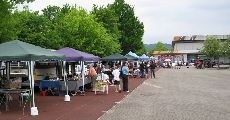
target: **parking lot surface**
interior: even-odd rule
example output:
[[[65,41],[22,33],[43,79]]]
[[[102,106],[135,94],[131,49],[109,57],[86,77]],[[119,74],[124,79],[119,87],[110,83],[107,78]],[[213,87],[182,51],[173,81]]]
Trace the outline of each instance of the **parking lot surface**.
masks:
[[[164,68],[159,70],[156,74],[156,78],[150,78],[144,82],[136,89],[129,94],[125,98],[99,118],[99,120],[202,120],[229,120],[230,118],[230,69],[217,70],[213,68],[209,69],[196,69],[193,67],[188,68],[183,66],[181,69],[170,69]]]

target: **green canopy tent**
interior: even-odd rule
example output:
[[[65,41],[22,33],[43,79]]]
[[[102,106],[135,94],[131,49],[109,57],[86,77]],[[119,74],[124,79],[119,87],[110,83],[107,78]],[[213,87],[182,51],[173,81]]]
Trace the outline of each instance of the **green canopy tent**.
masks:
[[[139,60],[139,58],[129,55],[125,55],[125,58],[126,56],[128,60]]]
[[[139,59],[130,55],[123,56],[123,55],[117,53],[115,54],[114,54],[101,58],[101,60],[108,61],[115,61],[126,60],[124,61],[129,60],[137,60]]]
[[[114,54],[101,58],[101,60],[108,61],[117,61],[124,60],[128,60],[128,58],[120,54],[116,53],[117,54]]]
[[[34,95],[34,80],[33,73],[34,65],[34,61],[45,60],[65,60],[65,56],[63,55],[41,47],[26,43],[18,40],[13,40],[15,41],[12,41],[0,44],[0,61],[28,61],[28,67],[29,79],[31,83],[31,91],[33,98],[33,104],[31,110],[31,116],[32,114],[32,109],[33,111],[36,107],[35,108]],[[8,71],[7,79],[9,79],[10,69],[9,65],[10,66],[9,62],[7,62],[8,65],[6,66]],[[65,63],[64,61],[64,65],[65,67]],[[64,70],[65,72],[65,69]],[[64,78],[65,80],[65,77]]]
[[[15,40],[13,41],[0,44],[0,60],[3,61],[30,61],[47,60],[65,60],[65,56],[61,54],[59,54],[50,50],[42,48],[41,47],[26,43],[18,40]]]
[[[134,60],[138,60],[138,58],[131,56],[128,55],[124,56],[120,54],[116,53],[116,54],[111,55],[101,58],[101,60],[106,61],[121,61]],[[122,62],[121,63],[122,65]]]

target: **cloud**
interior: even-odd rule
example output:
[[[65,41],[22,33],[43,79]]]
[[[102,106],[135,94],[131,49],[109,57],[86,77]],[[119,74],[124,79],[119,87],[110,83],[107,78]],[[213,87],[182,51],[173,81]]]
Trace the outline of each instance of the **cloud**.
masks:
[[[196,35],[219,35],[230,34],[229,30],[230,26],[229,22],[230,20],[230,0],[211,0],[213,1],[207,0],[124,0],[129,4],[134,6],[135,14],[139,19],[140,21],[144,23],[145,28],[145,32],[143,38],[144,43],[155,43],[161,41],[166,43],[170,43],[174,36],[179,35],[189,35],[187,36]],[[63,6],[63,4],[67,3],[71,5],[77,4],[75,5],[81,6],[89,11],[92,9],[93,4],[102,5],[106,5],[109,3],[111,4],[116,0],[66,0],[35,0],[35,2],[29,4],[29,8],[33,10],[40,10],[44,8],[49,5]]]

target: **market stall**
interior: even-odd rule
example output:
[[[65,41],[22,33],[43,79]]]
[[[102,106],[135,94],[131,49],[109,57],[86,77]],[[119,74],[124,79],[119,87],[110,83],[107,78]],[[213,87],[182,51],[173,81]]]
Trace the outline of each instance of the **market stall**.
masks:
[[[84,88],[86,76],[85,75],[85,67],[82,66],[84,66],[84,62],[87,61],[100,61],[100,57],[96,56],[92,55],[94,54],[90,54],[77,50],[76,50],[72,48],[67,47],[56,51],[58,53],[65,55],[67,63],[68,62],[72,62],[81,61],[82,65],[81,63],[82,69],[82,75],[81,73],[82,77],[81,75],[82,80],[82,84],[83,88],[81,92],[83,96],[84,94]],[[68,94],[69,89],[68,87],[70,86],[66,85],[66,93]],[[77,80],[79,80],[79,79],[75,79],[77,83]],[[67,84],[69,84],[68,81],[67,79]]]
[[[47,49],[43,48],[17,40],[13,40],[15,41],[12,41],[0,44],[0,61],[5,61],[6,63],[6,74],[7,78],[4,84],[12,84],[17,82],[19,81],[14,80],[10,80],[10,76],[9,78],[10,72],[10,65],[11,61],[27,61],[28,73],[28,78],[30,82],[30,92],[29,96],[31,96],[32,103],[31,114],[32,115],[38,115],[38,110],[36,106],[35,107],[34,94],[34,75],[33,77],[34,65],[35,61],[46,60],[65,60],[65,56],[51,51]],[[2,89],[1,91],[5,93],[6,95],[11,94],[6,90]],[[21,90],[20,89],[16,89],[13,91],[17,91],[21,92]],[[65,62],[62,63],[65,64]]]
[[[140,59],[143,60],[150,60],[150,58],[144,54],[141,56],[140,55]]]
[[[137,58],[138,58],[140,57],[131,51],[125,55],[129,55],[134,57]]]

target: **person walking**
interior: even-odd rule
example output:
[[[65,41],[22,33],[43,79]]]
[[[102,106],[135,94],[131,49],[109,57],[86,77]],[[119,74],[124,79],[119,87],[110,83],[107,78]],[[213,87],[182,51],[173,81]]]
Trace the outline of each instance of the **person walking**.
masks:
[[[156,66],[155,62],[151,61],[151,63],[149,67],[150,67],[151,74],[150,72],[151,76],[150,74],[152,80],[152,77],[156,78],[155,77],[155,70]]]
[[[124,62],[122,68],[121,66],[122,77],[123,87],[123,91],[129,92],[128,87],[128,75],[129,71],[127,63],[128,62]]]
[[[120,87],[120,78],[119,79],[120,71],[119,71],[117,66],[115,66],[115,68],[112,73],[114,78],[115,92],[119,92],[120,93],[121,92],[121,87]],[[117,90],[117,87],[118,87],[118,90]],[[118,90],[120,90],[118,91]]]

